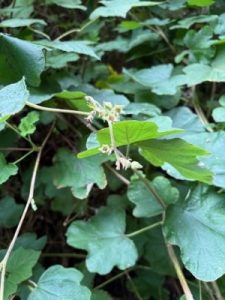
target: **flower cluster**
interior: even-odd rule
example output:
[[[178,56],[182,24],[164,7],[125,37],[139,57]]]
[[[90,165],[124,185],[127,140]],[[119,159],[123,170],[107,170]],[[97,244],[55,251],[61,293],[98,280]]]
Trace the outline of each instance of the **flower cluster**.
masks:
[[[91,111],[88,117],[87,118],[91,123],[96,115],[102,119],[102,120],[107,121],[114,122],[119,120],[120,115],[122,112],[122,106],[120,105],[114,105],[110,102],[105,102],[102,104],[101,104],[95,100],[90,96],[86,96],[86,100],[88,104],[88,105],[91,109]]]

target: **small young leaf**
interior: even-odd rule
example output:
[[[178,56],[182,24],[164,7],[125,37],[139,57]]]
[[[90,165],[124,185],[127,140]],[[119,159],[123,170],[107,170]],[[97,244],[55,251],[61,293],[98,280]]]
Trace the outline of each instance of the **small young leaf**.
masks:
[[[133,211],[133,215],[137,217],[150,217],[155,216],[162,213],[163,209],[161,205],[157,201],[157,200],[153,194],[140,179],[133,179],[130,184],[128,188],[128,193],[127,195],[130,201],[133,202],[136,206]],[[164,177],[160,176],[154,179],[151,183],[152,187],[158,194],[166,204],[174,203],[178,200],[179,196],[179,192],[176,188],[172,187],[169,180]]]
[[[134,265],[137,259],[137,251],[133,242],[124,234],[126,225],[125,220],[125,214],[123,210],[110,207],[102,207],[95,216],[91,218],[88,222],[78,221],[73,222],[69,227],[67,233],[67,243],[71,246],[88,251],[88,256],[86,260],[87,267],[90,272],[95,272],[103,275],[109,273],[116,265],[119,269],[124,270]]]
[[[21,119],[21,121],[19,125],[19,129],[21,133],[21,135],[25,137],[26,136],[31,134],[35,132],[36,128],[35,123],[39,120],[40,114],[38,112],[34,111],[30,112],[25,116],[25,117]]]
[[[9,179],[10,176],[16,175],[18,171],[18,167],[15,164],[11,163],[7,164],[7,161],[6,161],[4,156],[1,152],[0,154],[0,184],[4,183],[5,182]]]
[[[9,228],[16,226],[19,220],[23,210],[24,206],[25,205],[19,204],[17,204],[13,198],[9,197],[4,197],[4,198],[0,200],[0,227]]]
[[[59,265],[54,265],[45,271],[40,278],[37,284],[37,287],[34,288],[28,298],[28,300],[39,300],[43,299],[54,300],[58,299],[77,300],[91,300],[91,293],[88,288],[84,287],[80,283],[83,277],[82,273],[74,268],[65,268]]]

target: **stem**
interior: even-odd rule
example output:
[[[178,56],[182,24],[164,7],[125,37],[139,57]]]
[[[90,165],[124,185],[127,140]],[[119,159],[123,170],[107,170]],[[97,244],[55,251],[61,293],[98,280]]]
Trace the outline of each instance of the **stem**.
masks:
[[[136,286],[133,281],[128,272],[126,274],[127,279],[131,282],[130,283],[132,288],[135,295],[138,300],[143,300],[143,299],[140,294]]]
[[[198,281],[199,287],[199,300],[203,300],[202,297],[202,290],[201,281],[200,280]]]
[[[47,34],[43,32],[33,28],[31,26],[27,27],[33,32],[43,37],[49,39],[47,40],[51,40],[51,39]]]
[[[80,29],[76,28],[74,28],[64,33],[55,39],[55,41],[58,41],[71,34],[74,33],[80,32]]]
[[[74,33],[78,33],[83,31],[85,29],[90,25],[96,21],[96,19],[92,19],[94,20],[91,20],[84,25],[79,29],[78,28],[74,28],[64,33],[54,40],[57,41],[58,41],[64,38],[69,35]]]
[[[128,186],[130,183],[130,181],[122,175],[109,165],[110,164],[105,163],[104,165],[122,182],[126,185]]]
[[[8,248],[4,257],[0,265],[1,277],[0,299],[0,300],[4,300],[4,282],[6,271],[6,267],[10,256],[16,241],[19,234],[25,218],[28,210],[30,206],[33,199],[36,180],[38,170],[43,150],[50,136],[55,125],[54,123],[51,128],[39,149],[35,163],[33,171],[30,185],[30,189],[28,199],[20,220],[13,237]]]
[[[167,243],[167,247],[170,258],[172,262],[177,275],[183,290],[186,297],[186,300],[194,300],[193,296],[185,278],[185,277],[179,263],[173,248],[171,244]]]
[[[164,202],[158,194],[157,192],[149,181],[143,176],[142,176],[140,172],[136,170],[134,170],[134,173],[138,176],[140,180],[142,180],[146,187],[149,191],[155,198],[162,207],[163,208],[164,208],[165,210],[166,206]]]
[[[196,93],[196,88],[194,87],[192,88],[193,100],[193,105],[196,112],[199,118],[202,123],[206,128],[209,132],[213,132],[213,129],[209,127],[209,123],[200,105],[199,100]]]
[[[130,238],[131,237],[133,237],[140,234],[144,232],[152,229],[158,226],[163,224],[163,222],[161,221],[156,223],[155,223],[140,229],[141,230],[138,230],[129,234],[126,234],[126,236]]]
[[[25,152],[33,150],[32,148],[15,148],[11,147],[3,148],[0,147],[0,151],[19,151],[23,152],[27,151]]]
[[[116,146],[114,135],[112,122],[110,121],[108,121],[108,125],[110,134],[111,144],[111,148],[112,146],[113,151],[115,154],[117,161],[118,161],[120,157],[118,153],[118,150]]]
[[[72,257],[70,258],[86,258],[86,255],[84,254],[68,253],[44,253],[40,256],[45,257],[60,257],[64,258],[64,257],[68,258]]]
[[[31,103],[32,102],[26,102],[26,105],[30,107],[38,110],[51,112],[60,113],[65,113],[79,115],[83,115],[87,116],[90,114],[87,112],[78,111],[74,110],[64,109],[53,108],[45,107]]]
[[[13,164],[17,164],[23,160],[28,156],[32,154],[35,150],[33,149],[31,150],[20,158],[13,163]]]
[[[22,136],[20,132],[17,128],[10,124],[11,123],[6,122],[6,126],[12,130],[22,138],[26,140],[32,147],[33,148],[37,148],[35,144],[30,140],[24,136]]]
[[[134,267],[131,268],[120,273],[114,276],[102,283],[95,287],[93,288],[96,289],[100,289],[112,282],[121,277],[127,274],[127,272],[129,272],[133,270],[134,269],[136,268]]]
[[[216,281],[214,281],[211,283],[213,288],[214,292],[215,295],[217,300],[224,300],[223,296],[222,296],[219,288]]]

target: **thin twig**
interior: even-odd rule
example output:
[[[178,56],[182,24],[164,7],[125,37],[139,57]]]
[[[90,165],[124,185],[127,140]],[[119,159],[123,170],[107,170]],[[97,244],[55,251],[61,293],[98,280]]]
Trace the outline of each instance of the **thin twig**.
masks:
[[[221,293],[216,281],[214,281],[210,284],[212,284],[213,290],[217,300],[224,300],[224,298]]]
[[[125,235],[130,238],[140,234],[142,233],[150,230],[163,224],[163,222],[161,221],[156,223],[155,223],[145,227],[131,233],[127,234]]]
[[[50,136],[55,125],[56,124],[53,124],[42,144],[39,149],[35,163],[32,175],[28,199],[25,207],[19,222],[13,237],[8,248],[4,257],[0,264],[1,277],[0,290],[0,300],[4,300],[4,285],[6,272],[6,268],[8,261],[9,258],[14,247],[16,241],[19,234],[25,218],[28,210],[33,200],[34,193],[37,174],[42,154],[44,148]]]
[[[196,89],[194,86],[192,89],[192,94],[193,100],[192,100],[194,108],[199,118],[202,123],[206,128],[209,132],[213,132],[213,130],[209,125],[209,123],[200,105],[199,100],[196,93]]]
[[[87,116],[90,114],[87,112],[85,112],[73,110],[66,109],[52,108],[42,106],[34,104],[30,102],[26,102],[26,105],[30,107],[38,110],[51,112],[60,113],[64,113],[78,115],[83,115]]]
[[[188,285],[185,277],[181,268],[178,260],[175,253],[173,248],[171,244],[167,243],[167,247],[170,258],[173,263],[175,270],[181,285],[183,290],[186,297],[186,300],[194,300],[193,296],[190,289]]]

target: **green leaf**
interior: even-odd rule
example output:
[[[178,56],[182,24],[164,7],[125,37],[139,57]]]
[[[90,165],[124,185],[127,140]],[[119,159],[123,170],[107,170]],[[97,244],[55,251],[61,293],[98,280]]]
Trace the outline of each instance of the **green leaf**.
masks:
[[[156,105],[148,103],[129,103],[123,110],[123,114],[132,115],[145,115],[150,117],[154,117],[160,114],[161,112],[160,107],[159,109]]]
[[[12,19],[8,19],[1,22],[0,23],[0,28],[10,28],[25,27],[30,26],[34,24],[45,25],[47,25],[45,21],[40,19],[18,19],[14,18]]]
[[[189,86],[191,86],[199,84],[203,82],[209,81],[210,82],[224,82],[225,80],[224,70],[225,70],[224,56],[225,52],[225,47],[220,47],[215,57],[211,63],[211,64],[196,63],[188,65],[188,66],[183,69],[184,73],[186,74],[188,87]]]
[[[219,100],[219,102],[222,107],[218,107],[213,110],[212,114],[213,118],[215,121],[216,122],[220,123],[221,122],[225,122],[225,96],[221,96]]]
[[[45,58],[42,49],[38,46],[30,42],[26,41],[6,35],[0,33],[0,64],[3,59],[4,61],[4,67],[7,71],[7,73],[10,73],[9,77],[11,78],[11,82],[19,80],[23,76],[25,76],[27,82],[32,86],[38,86],[40,83],[40,74],[44,71],[45,63]]]
[[[199,160],[202,166],[204,166],[208,169],[213,173],[213,185],[220,187],[225,188],[225,163],[224,154],[223,150],[225,146],[225,135],[224,131],[219,131],[217,132],[205,132],[196,134],[192,134],[184,136],[184,138],[187,142],[191,143],[200,147],[204,147],[210,154],[204,157],[199,157]]]
[[[80,4],[82,4],[81,0],[46,0],[46,3],[49,4],[55,4],[61,7],[63,7],[69,9],[77,9],[86,10],[86,7],[82,5]]]
[[[124,0],[121,2],[120,0],[116,0],[108,1],[102,0],[100,1],[104,6],[99,7],[92,12],[90,16],[90,19],[95,19],[101,17],[120,17],[125,18],[129,10],[133,8],[134,7],[142,7],[158,5],[160,3],[151,1],[130,0]]]
[[[141,153],[144,157],[147,160],[154,165],[163,167],[170,175],[170,170],[171,166],[187,179],[192,180],[196,180],[210,184],[212,183],[212,173],[208,170],[200,166],[200,164],[197,158],[199,156],[207,155],[208,152],[198,147],[188,143],[180,139],[172,139],[168,140],[148,140],[150,141],[140,143]]]
[[[137,251],[133,242],[124,234],[126,225],[125,220],[125,211],[111,207],[102,207],[95,216],[91,218],[88,222],[78,221],[73,222],[69,227],[67,233],[67,243],[71,246],[88,251],[88,256],[86,260],[87,267],[89,271],[98,273],[102,275],[107,274],[116,266],[120,269],[124,270],[134,265],[137,259]]]
[[[117,147],[125,145],[130,145],[141,141],[153,139],[164,136],[170,135],[175,133],[179,133],[181,131],[178,129],[174,129],[166,131],[161,131],[163,132],[158,131],[158,126],[154,122],[146,121],[126,120],[128,121],[123,121],[117,122],[113,124],[113,129],[115,141]],[[106,144],[111,145],[111,142],[109,128],[105,128],[100,130],[96,133],[97,141],[99,142],[99,146],[80,153],[78,155],[79,158],[84,158],[89,156],[99,154],[99,148],[101,145]]]
[[[101,189],[105,188],[107,183],[106,178],[103,167],[100,165],[106,160],[105,156],[101,155],[97,157],[92,157],[81,160],[75,157],[75,155],[69,151],[65,149],[60,149],[54,158],[54,168],[53,172],[54,180],[54,184],[59,188],[70,187],[74,196],[80,199],[86,198],[90,192],[95,183]]]
[[[144,182],[137,178],[132,180],[128,188],[127,197],[128,195],[129,200],[135,204],[135,207],[132,214],[136,217],[150,217],[158,215],[162,213],[164,208],[160,205],[157,201],[153,193],[149,190]],[[170,181],[164,177],[160,176],[155,178],[152,182],[148,182],[160,197],[166,204],[175,203],[179,197],[179,193],[177,189],[171,186]]]
[[[7,181],[9,178],[10,177],[17,174],[18,170],[18,168],[15,164],[11,163],[7,164],[7,162],[3,154],[1,152],[0,155],[0,184],[1,184]]]
[[[31,111],[33,112],[29,112],[24,118],[21,119],[18,129],[19,128],[20,131],[22,136],[24,136],[24,137],[31,134],[35,132],[36,128],[36,127],[35,123],[39,121],[40,115],[38,112],[34,111]]]
[[[223,250],[225,246],[225,228],[224,223],[225,207],[224,196],[219,194],[214,190],[206,186],[199,185],[190,192],[186,197],[186,198],[168,208],[164,225],[164,234],[169,242],[180,247],[182,260],[186,268],[197,278],[204,281],[214,281],[225,273],[225,256]]]
[[[16,226],[18,222],[23,211],[24,205],[20,204],[17,204],[13,198],[8,196],[6,196],[0,200],[0,227],[9,228]]]
[[[19,236],[16,241],[15,245],[15,249],[21,247],[25,249],[32,249],[38,251],[42,250],[46,244],[47,238],[46,236],[43,236],[39,238],[36,237],[38,236],[34,233],[28,233],[28,232]]]
[[[92,294],[91,300],[112,300],[111,296],[105,291],[101,290],[94,290]]]
[[[54,300],[58,299],[73,300],[91,300],[91,293],[88,288],[84,287],[80,283],[83,277],[82,273],[74,268],[65,268],[59,265],[54,265],[46,270],[42,275],[39,280],[36,286],[32,291],[27,300],[39,300],[43,299]]]
[[[17,113],[18,112],[23,109],[24,106],[26,101],[28,101],[29,95],[24,79],[23,79],[18,82],[13,84],[11,84],[5,87],[0,90],[0,118],[9,116],[7,115],[12,115]]]
[[[38,41],[38,44],[44,47],[48,50],[51,50],[56,49],[64,52],[81,54],[93,57],[94,58],[99,60],[99,58],[92,47],[90,46],[90,42],[88,41],[82,40],[70,41],[66,41],[60,42],[62,41],[58,41],[40,40],[42,41]]]
[[[189,0],[187,1],[188,5],[193,6],[197,6],[202,7],[209,6],[213,4],[214,4],[215,0]]]
[[[186,83],[186,79],[185,75],[182,74],[178,75],[173,75],[173,65],[171,64],[160,65],[147,69],[143,69],[135,72],[127,70],[124,70],[124,73],[131,78],[136,82],[137,82],[143,86],[152,90],[155,94],[162,95],[175,95],[177,92],[178,88]]]
[[[180,28],[189,29],[192,25],[200,23],[204,23],[208,24],[208,23],[216,21],[218,18],[218,16],[216,15],[199,15],[197,16],[193,16],[182,19],[178,21],[177,25],[171,26],[171,29],[175,29]]]
[[[224,123],[225,121],[225,107],[217,107],[219,108],[215,108],[212,113],[213,118],[215,122],[220,123]]]
[[[7,276],[6,279],[4,295],[4,300],[10,299],[9,298],[9,296],[13,294],[17,291],[18,285],[19,284],[24,281],[28,279],[32,276],[32,270],[35,265],[37,262],[40,255],[40,252],[30,249],[19,248],[15,250],[14,250],[9,258],[6,269]]]

